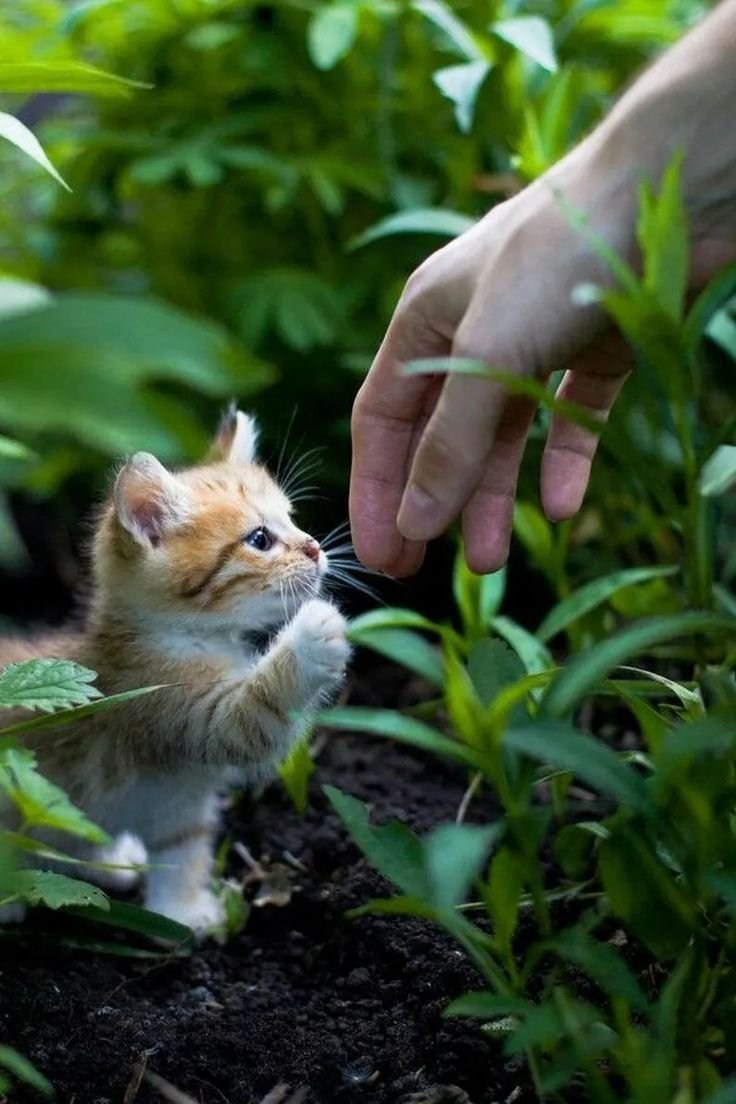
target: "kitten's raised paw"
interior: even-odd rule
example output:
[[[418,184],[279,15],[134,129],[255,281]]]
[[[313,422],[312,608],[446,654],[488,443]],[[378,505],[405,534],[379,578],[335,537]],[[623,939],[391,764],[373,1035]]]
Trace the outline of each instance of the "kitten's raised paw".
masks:
[[[290,625],[292,647],[301,674],[308,685],[316,691],[330,686],[343,678],[350,655],[350,648],[346,636],[347,623],[340,611],[331,603],[317,599],[305,602]]]

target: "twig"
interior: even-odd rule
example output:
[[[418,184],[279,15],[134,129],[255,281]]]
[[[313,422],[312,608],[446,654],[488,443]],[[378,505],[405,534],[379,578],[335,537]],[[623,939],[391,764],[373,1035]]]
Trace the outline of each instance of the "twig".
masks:
[[[482,781],[482,776],[481,772],[476,772],[465,792],[458,808],[455,820],[457,824],[463,823],[470,804],[478,789]]]
[[[196,1100],[188,1094],[182,1091],[161,1076],[150,1071],[144,1071],[143,1078],[156,1089],[157,1089],[162,1096],[172,1104],[199,1104]]]

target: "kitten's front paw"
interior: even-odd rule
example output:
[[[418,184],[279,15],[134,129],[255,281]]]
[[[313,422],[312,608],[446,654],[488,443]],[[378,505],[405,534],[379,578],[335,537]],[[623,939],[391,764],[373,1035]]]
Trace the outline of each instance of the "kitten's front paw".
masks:
[[[323,688],[327,689],[343,678],[350,655],[350,648],[346,636],[347,623],[340,611],[331,603],[314,598],[303,605],[290,625],[291,645],[300,673],[308,687],[315,692]]]

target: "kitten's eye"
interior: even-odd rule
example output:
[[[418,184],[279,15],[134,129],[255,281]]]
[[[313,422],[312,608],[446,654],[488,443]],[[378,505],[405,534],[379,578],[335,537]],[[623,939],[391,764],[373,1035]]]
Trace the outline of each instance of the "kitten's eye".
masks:
[[[244,537],[244,543],[258,551],[263,552],[267,551],[275,544],[275,539],[272,533],[266,527],[258,527]]]

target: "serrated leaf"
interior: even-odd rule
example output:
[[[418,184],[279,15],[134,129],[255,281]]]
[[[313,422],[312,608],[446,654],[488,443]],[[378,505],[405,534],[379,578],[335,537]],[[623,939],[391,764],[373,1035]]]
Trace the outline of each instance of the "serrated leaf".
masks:
[[[46,1096],[53,1096],[54,1090],[52,1085],[25,1057],[12,1048],[5,1045],[0,1045],[0,1065],[10,1072],[17,1080],[21,1081]]]
[[[701,494],[707,497],[712,497],[722,495],[736,483],[736,445],[720,445],[704,464],[699,477],[698,487]]]
[[[64,791],[38,773],[34,754],[26,749],[10,747],[0,751],[0,787],[19,812],[23,821],[32,827],[47,827],[61,830],[96,843],[106,843],[110,840],[105,832],[93,823],[71,803]]]
[[[5,112],[0,112],[0,137],[4,138],[19,149],[43,168],[60,184],[68,191],[72,191],[48,158],[37,138],[20,120]]]
[[[358,5],[344,0],[335,0],[335,2],[324,5],[316,11],[310,20],[307,33],[307,44],[310,57],[316,67],[323,71],[331,69],[350,51],[357,37],[359,14]]]
[[[492,67],[491,62],[484,60],[477,60],[442,68],[434,72],[432,80],[443,95],[453,103],[456,121],[460,130],[467,134],[472,128],[473,118],[477,97],[481,87]]]
[[[570,625],[606,601],[621,589],[656,578],[671,576],[678,572],[678,567],[673,565],[634,568],[621,570],[598,578],[583,586],[561,601],[544,620],[537,630],[537,635],[541,641],[547,642]]]
[[[0,708],[14,709],[19,708],[49,712],[87,703],[93,699],[101,697],[101,692],[91,684],[97,676],[95,672],[72,661],[50,658],[42,658],[7,665],[0,672]]]
[[[33,906],[44,905],[49,908],[54,909],[72,905],[79,907],[93,906],[106,911],[109,907],[107,896],[97,887],[80,880],[58,873],[40,870],[24,869],[15,872],[12,881],[12,890],[15,896]]]
[[[531,15],[512,18],[492,23],[490,29],[493,33],[551,73],[556,71],[558,67],[553,35],[548,21],[540,16]]]
[[[458,212],[441,208],[424,207],[411,208],[383,218],[352,239],[348,244],[348,249],[354,250],[385,237],[401,234],[434,234],[450,238],[459,236],[475,224],[475,220]]]

